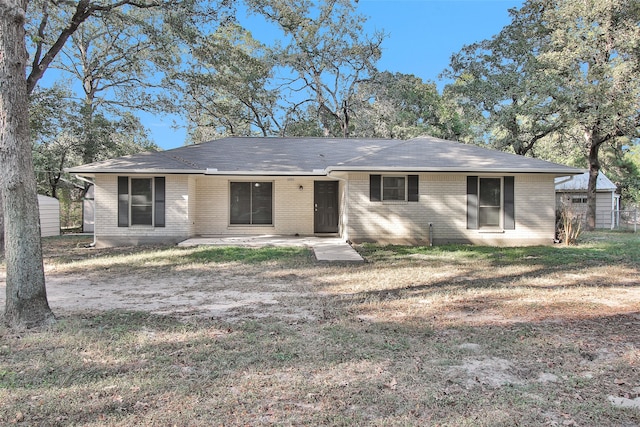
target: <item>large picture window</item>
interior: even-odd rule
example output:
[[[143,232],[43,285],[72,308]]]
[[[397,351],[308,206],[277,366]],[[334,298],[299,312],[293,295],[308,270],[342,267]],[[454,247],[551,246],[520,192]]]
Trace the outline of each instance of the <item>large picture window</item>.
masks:
[[[230,223],[236,225],[269,225],[273,224],[272,212],[273,208],[272,194],[273,192],[273,186],[272,182],[230,182]]]

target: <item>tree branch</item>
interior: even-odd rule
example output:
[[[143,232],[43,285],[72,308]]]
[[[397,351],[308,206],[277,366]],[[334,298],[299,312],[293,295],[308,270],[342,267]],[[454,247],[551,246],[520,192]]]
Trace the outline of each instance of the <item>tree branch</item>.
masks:
[[[47,25],[48,21],[48,4],[46,1],[43,5],[43,9],[42,11],[43,15],[42,19],[38,28],[37,36],[36,51],[35,51],[32,65],[32,69],[38,66],[38,62],[39,62],[42,54],[42,50],[45,36],[45,29]]]
[[[107,5],[93,4],[88,0],[79,0],[69,25],[62,30],[55,42],[41,59],[37,62],[35,57],[34,62],[30,73],[27,79],[27,90],[28,94],[32,93],[35,87],[55,58],[63,48],[67,41],[78,29],[80,25],[97,12],[103,12],[113,10],[126,5],[130,5],[139,8],[150,8],[162,5],[164,3],[153,1],[148,3],[140,2],[133,0],[123,0]]]

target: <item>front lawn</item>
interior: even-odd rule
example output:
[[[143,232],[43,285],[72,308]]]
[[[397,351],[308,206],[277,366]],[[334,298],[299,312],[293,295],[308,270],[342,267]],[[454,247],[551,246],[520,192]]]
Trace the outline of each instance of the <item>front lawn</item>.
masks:
[[[262,425],[541,426],[639,426],[640,410],[632,407],[640,393],[640,235],[620,233],[590,233],[575,247],[494,248],[465,246],[409,247],[364,245],[358,249],[368,262],[358,265],[317,264],[305,249],[184,248],[159,247],[98,250],[85,248],[86,238],[63,237],[44,241],[45,267],[51,304],[60,321],[51,328],[23,333],[0,328],[0,424],[105,426],[110,425]]]

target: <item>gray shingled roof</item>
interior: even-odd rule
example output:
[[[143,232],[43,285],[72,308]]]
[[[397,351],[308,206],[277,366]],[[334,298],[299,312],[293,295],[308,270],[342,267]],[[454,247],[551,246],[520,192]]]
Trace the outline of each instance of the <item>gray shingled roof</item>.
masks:
[[[68,172],[79,174],[110,173],[178,173],[300,175],[324,175],[332,171],[357,171],[472,172],[476,173],[489,172],[514,173],[519,172],[548,173],[558,175],[579,174],[581,170],[540,160],[465,144],[428,137],[415,138],[410,140],[315,138],[268,138],[232,137],[160,152],[138,154],[70,168]]]

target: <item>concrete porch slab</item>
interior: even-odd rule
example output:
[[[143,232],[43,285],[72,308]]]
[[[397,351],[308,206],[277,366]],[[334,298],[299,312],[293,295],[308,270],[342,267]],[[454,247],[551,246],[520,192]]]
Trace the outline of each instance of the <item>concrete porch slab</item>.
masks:
[[[324,262],[352,262],[361,263],[365,260],[347,243],[336,237],[316,237],[312,236],[306,237],[272,235],[253,235],[251,236],[212,236],[191,238],[177,244],[183,247],[205,245],[224,246],[257,247],[307,247],[312,249],[317,260]]]

